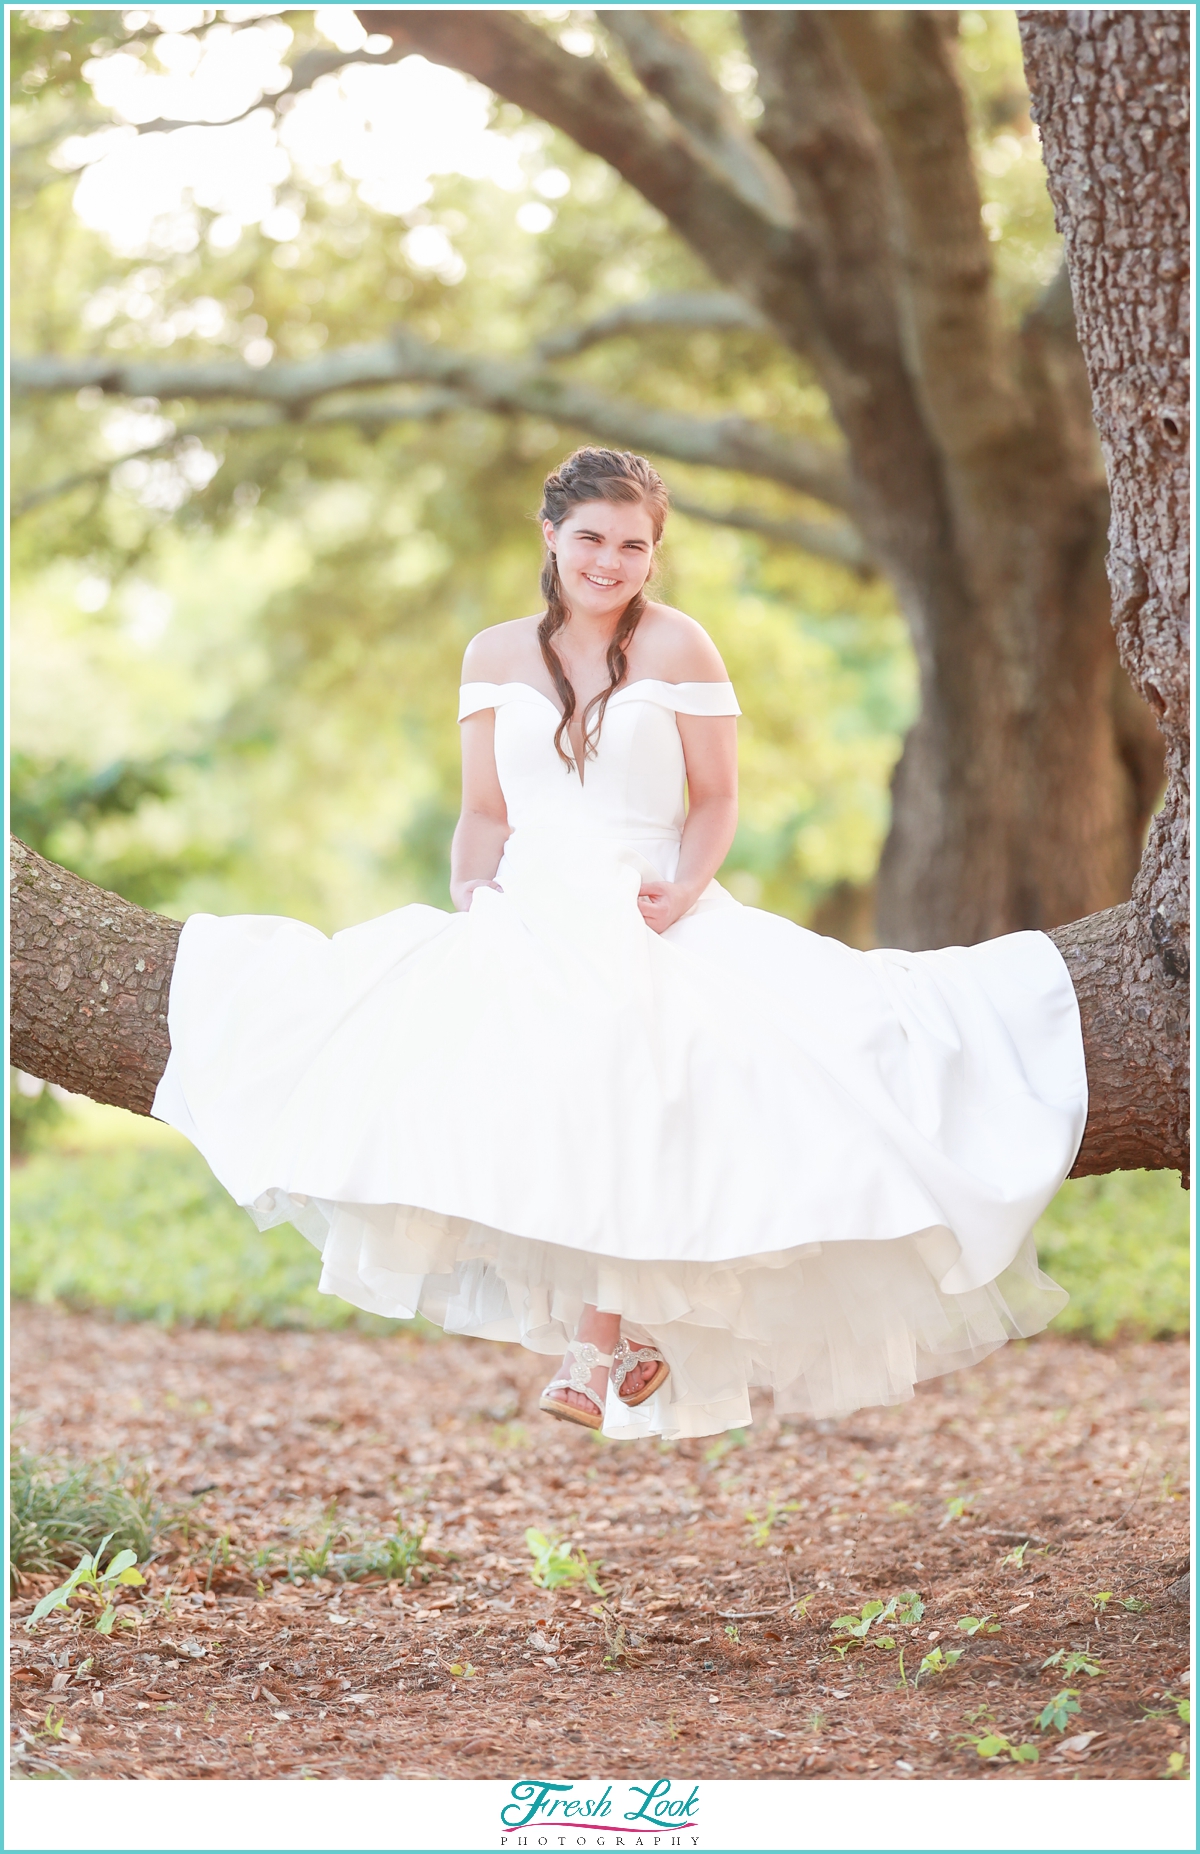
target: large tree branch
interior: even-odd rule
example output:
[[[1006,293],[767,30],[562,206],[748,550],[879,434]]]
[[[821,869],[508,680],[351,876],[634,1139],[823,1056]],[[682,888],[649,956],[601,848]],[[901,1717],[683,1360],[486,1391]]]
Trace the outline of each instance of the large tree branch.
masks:
[[[453,392],[466,404],[501,414],[527,413],[582,430],[603,441],[673,459],[763,477],[849,512],[853,493],[843,458],[827,447],[779,433],[735,414],[705,420],[631,401],[617,400],[523,362],[466,356],[429,345],[401,330],[389,342],[334,351],[310,360],[274,362],[257,369],[237,359],[207,362],[119,361],[112,357],[16,357],[11,367],[14,390],[31,393],[76,392],[88,386],[132,398],[251,401],[275,406],[302,419],[316,401],[337,393],[358,392],[402,383],[435,386]],[[353,405],[343,416],[355,417]]]
[[[93,1099],[148,1115],[170,1049],[166,1007],[181,924],[127,902],[52,864],[13,838],[10,845],[10,898],[11,1060],[20,1070]]]
[[[658,209],[721,281],[761,309],[792,348],[805,353],[812,333],[805,290],[817,256],[802,226],[783,225],[751,204],[733,177],[668,112],[626,92],[596,57],[575,58],[516,12],[506,9],[459,10],[454,8],[381,10],[356,8],[363,26],[435,61],[460,70],[569,135],[581,147],[601,157]]]
[[[1089,1090],[1089,1110],[1083,1141],[1071,1176],[1085,1176],[1126,1169],[1179,1169],[1186,1184],[1189,1165],[1188,1078],[1189,997],[1186,982],[1164,984],[1160,953],[1142,912],[1129,902],[1054,930],[1051,934],[1068,967],[1079,1003]]]
[[[669,15],[624,7],[607,8],[602,15],[605,30],[621,41],[636,75],[648,91],[660,98],[714,165],[728,176],[746,200],[767,218],[789,227],[796,222],[796,201],[785,179],[766,149],[748,132],[699,51],[672,26]]]
[[[14,839],[10,843],[11,893],[12,1062],[25,1072],[90,1097],[146,1115],[169,1054],[166,1008],[180,924],[134,906],[53,864]],[[1138,944],[1139,928],[1128,906],[1090,917],[1054,933],[1079,992],[1091,1095],[1087,1125],[1075,1175],[1135,1167],[1157,1168],[1178,1166],[1187,1124],[1163,1116],[1163,1093],[1169,1094],[1179,1047],[1178,1024],[1162,1014],[1160,994],[1139,984],[1149,955]],[[1117,974],[1132,978],[1128,994],[1121,994]]]
[[[885,145],[895,183],[900,255],[907,291],[914,370],[940,442],[952,458],[968,456],[1011,425],[1018,411],[993,294],[991,253],[981,219],[981,203],[971,150],[966,105],[954,64],[957,14],[901,9],[832,11],[827,18],[865,95]]]
[[[759,132],[792,186],[819,256],[811,277],[807,304],[815,332],[809,349],[848,443],[862,497],[858,518],[870,549],[892,577],[908,617],[926,685],[931,682],[947,630],[960,629],[974,600],[966,567],[953,542],[954,521],[942,454],[934,441],[908,360],[892,246],[888,171],[881,140],[832,29],[829,11],[806,8],[747,9],[739,18],[758,72],[763,114]]]

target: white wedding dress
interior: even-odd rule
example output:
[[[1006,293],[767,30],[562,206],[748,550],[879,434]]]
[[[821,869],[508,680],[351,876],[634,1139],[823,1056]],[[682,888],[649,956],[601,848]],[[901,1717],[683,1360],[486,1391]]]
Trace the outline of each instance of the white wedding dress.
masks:
[[[1037,931],[935,952],[858,951],[735,901],[715,880],[690,912],[659,937],[644,924],[635,901],[645,875],[673,876],[685,814],[685,764],[675,716],[739,713],[730,684],[642,681],[617,690],[582,781],[552,747],[559,710],[526,683],[465,685],[460,714],[495,708],[495,758],[512,828],[493,889],[475,890],[469,914],[413,905],[332,936],[283,918],[191,916],[182,931],[169,1002],[171,1055],[152,1110],[192,1139],[225,1187],[263,1229],[289,1220],[322,1252],[321,1290],[397,1320],[421,1312],[450,1332],[510,1340],[557,1358],[587,1302],[621,1314],[626,1336],[659,1347],[672,1368],[664,1387],[637,1410],[608,1395],[607,1435],[705,1436],[750,1421],[749,1386],[771,1387],[779,1411],[827,1415],[908,1398],[916,1381],[979,1359],[1012,1335],[1039,1331],[1067,1298],[1037,1267],[1030,1229],[1072,1166],[1087,1112],[1079,1009],[1056,946]]]

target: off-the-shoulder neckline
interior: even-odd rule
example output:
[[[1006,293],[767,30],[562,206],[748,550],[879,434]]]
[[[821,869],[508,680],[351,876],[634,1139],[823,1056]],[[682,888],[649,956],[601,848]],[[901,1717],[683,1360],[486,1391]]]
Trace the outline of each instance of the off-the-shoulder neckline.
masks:
[[[732,689],[732,680],[671,682],[664,679],[642,678],[620,686],[610,698],[610,703],[625,694],[642,687],[651,686],[676,690],[695,688]],[[476,688],[491,688],[499,690],[511,688],[525,689],[547,702],[556,712],[561,715],[557,702],[544,691],[520,679],[513,679],[502,682],[495,682],[485,679],[478,679],[460,684],[460,691]]]

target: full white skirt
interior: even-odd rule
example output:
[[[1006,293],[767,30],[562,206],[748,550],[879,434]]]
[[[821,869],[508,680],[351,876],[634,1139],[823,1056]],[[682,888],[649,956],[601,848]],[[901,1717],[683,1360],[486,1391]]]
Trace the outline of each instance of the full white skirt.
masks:
[[[638,884],[659,854],[597,840],[565,844],[522,831],[509,841],[496,890],[479,889],[466,916],[415,905],[333,936],[278,918],[192,916],[183,929],[170,999],[171,1056],[153,1111],[185,1132],[262,1229],[289,1220],[322,1252],[321,1288],[367,1310],[560,1354],[586,1302],[621,1314],[627,1337],[659,1346],[672,1368],[663,1390],[636,1411],[608,1398],[607,1434],[705,1435],[749,1422],[749,1386],[770,1386],[779,1411],[829,1415],[907,1398],[917,1381],[979,1359],[1013,1335],[1039,1331],[1067,1298],[1037,1267],[1030,1230],[1071,1166],[1086,1119],[1086,1085],[1077,1001],[1057,948],[1038,932],[924,954],[856,951],[736,902],[717,886],[662,937],[647,930],[635,906]]]

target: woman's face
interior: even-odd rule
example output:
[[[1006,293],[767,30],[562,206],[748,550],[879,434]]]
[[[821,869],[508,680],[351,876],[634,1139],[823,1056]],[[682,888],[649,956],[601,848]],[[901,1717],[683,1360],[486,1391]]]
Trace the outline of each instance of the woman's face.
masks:
[[[641,503],[614,503],[598,500],[573,506],[556,529],[548,520],[543,525],[547,548],[557,555],[558,570],[566,604],[572,613],[597,617],[619,614],[641,588],[650,574],[655,546],[653,524],[649,510]]]

